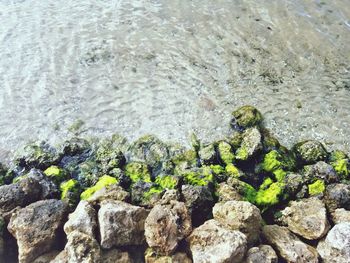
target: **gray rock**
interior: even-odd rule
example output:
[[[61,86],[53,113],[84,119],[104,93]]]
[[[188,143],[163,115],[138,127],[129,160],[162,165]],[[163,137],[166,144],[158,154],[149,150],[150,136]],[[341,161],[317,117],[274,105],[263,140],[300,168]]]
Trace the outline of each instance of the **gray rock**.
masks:
[[[65,247],[65,252],[67,256],[67,262],[72,263],[97,263],[101,262],[102,263],[101,258],[101,250],[97,241],[92,237],[81,232],[77,231],[73,231],[68,235],[67,239],[68,239],[67,243]]]
[[[224,203],[218,203],[214,205],[213,211],[213,215],[215,220],[219,222],[224,226],[232,230],[239,230],[247,236],[247,240],[248,244],[254,244],[259,238],[259,236],[263,222],[259,209],[255,206],[249,202],[243,201],[228,201]]]
[[[316,163],[316,162],[325,160],[327,158],[328,154],[326,150],[322,144],[320,142],[312,140],[307,140],[309,141],[300,142],[293,146],[293,149],[297,156],[299,160],[305,164],[311,164]]]
[[[236,159],[243,160],[247,160],[249,159],[262,149],[262,137],[260,131],[255,127],[248,129],[244,131],[243,135],[243,139],[240,147],[237,149],[236,154]]]
[[[326,187],[325,199],[326,205],[330,212],[336,211],[334,210],[338,208],[343,208],[347,210],[350,210],[350,185],[344,184],[331,184]]]
[[[95,192],[87,201],[93,204],[98,204],[105,200],[111,200],[122,201],[126,202],[130,200],[130,194],[126,191],[120,186],[116,184],[105,187]]]
[[[263,234],[268,243],[274,247],[274,248],[279,254],[283,259],[290,263],[318,263],[318,254],[316,250],[312,247],[304,243],[295,235],[288,230],[288,228],[275,225],[267,225],[263,227]]]
[[[234,200],[239,201],[243,200],[243,197],[231,186],[224,182],[218,185],[217,192],[219,199],[218,201],[221,202],[231,201]]]
[[[160,204],[164,204],[164,205],[172,203],[170,202],[173,201],[179,201],[181,198],[179,191],[174,189],[170,189],[166,190],[161,199],[159,202]]]
[[[211,192],[208,186],[201,186],[183,185],[181,189],[185,204],[189,211],[191,215],[192,224],[195,226],[198,226],[208,219],[206,218],[211,215],[211,211],[214,204],[214,200]]]
[[[332,222],[333,220],[334,224],[338,224],[344,222],[349,222],[350,224],[350,211],[346,210],[342,208],[341,209],[337,209],[331,214]]]
[[[160,256],[155,252],[151,249],[150,248],[146,250],[145,255],[145,263],[192,263],[192,260],[188,257],[186,253],[181,252],[177,252],[172,255],[168,256]]]
[[[54,246],[58,236],[57,233],[62,226],[68,212],[67,205],[61,201],[52,199],[53,200],[47,200],[39,201],[19,210],[13,214],[9,223],[8,228],[9,232],[17,239],[18,249],[18,258],[20,263],[29,263],[39,256],[51,250]]]
[[[128,263],[133,262],[133,261],[128,252],[124,252],[118,249],[110,249],[112,250],[104,251],[102,253],[101,263]]]
[[[31,178],[39,182],[41,192],[40,196],[40,200],[45,199],[50,199],[59,197],[60,193],[60,192],[56,184],[53,182],[45,175],[39,170],[35,169],[31,169],[29,173],[24,177],[28,178]],[[26,182],[26,179],[24,178],[24,182]]]
[[[234,230],[230,230],[224,227],[218,222],[214,220],[208,220],[204,224],[193,230],[192,234],[187,239],[193,258],[193,262],[198,263],[237,263],[241,262],[245,254],[247,247],[247,243],[246,236],[241,232]]]
[[[144,243],[144,223],[148,213],[144,208],[131,205],[120,201],[115,201],[110,200],[101,202],[101,207],[98,213],[98,219],[100,227],[101,241],[101,246],[105,249],[109,249],[115,246],[140,245]]]
[[[323,161],[320,161],[316,163],[317,164],[304,166],[304,172],[303,177],[304,175],[304,180],[308,182],[309,183],[313,182],[316,179],[320,179],[324,181],[327,184],[333,183],[339,181],[339,179],[336,173],[336,172],[332,166]]]
[[[278,263],[278,258],[276,253],[271,246],[267,245],[261,245],[258,247],[253,247],[248,250],[244,263]]]
[[[208,145],[202,146],[198,153],[200,159],[202,164],[205,165],[213,164],[217,162],[218,158],[217,159],[217,154],[215,149],[215,145],[214,144],[210,144]]]
[[[345,223],[340,223],[334,226],[329,232],[324,240],[320,241],[317,247],[317,250],[320,255],[322,259],[322,262],[327,263],[348,263],[350,260],[350,222],[343,222]]]
[[[68,235],[72,232],[74,231],[78,231],[86,234],[91,237],[94,237],[95,231],[97,227],[97,214],[93,206],[86,201],[82,200],[83,201],[80,201],[74,212],[69,215],[69,220],[65,223],[64,228],[65,233]]]
[[[189,213],[184,203],[176,201],[172,201],[167,205],[157,205],[153,207],[148,216],[145,222],[145,235],[148,245],[158,253],[162,255],[169,255],[174,252],[177,247],[179,242],[190,234],[192,229],[191,220]]]
[[[319,239],[325,235],[329,231],[330,227],[327,217],[326,207],[322,201],[316,198],[311,198],[307,199],[303,199],[299,201],[294,201],[290,202],[289,206],[282,211],[282,216],[280,220],[287,226],[290,231],[301,236],[306,239],[311,240]]]

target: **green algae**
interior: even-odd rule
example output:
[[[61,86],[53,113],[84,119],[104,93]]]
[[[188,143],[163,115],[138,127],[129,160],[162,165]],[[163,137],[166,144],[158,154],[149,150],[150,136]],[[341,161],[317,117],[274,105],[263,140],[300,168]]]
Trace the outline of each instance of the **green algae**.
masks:
[[[159,176],[155,179],[155,183],[159,185],[162,189],[175,189],[177,186],[179,182],[178,178],[175,177],[170,175],[165,175],[167,176]]]
[[[308,192],[310,196],[322,194],[325,190],[325,184],[323,180],[317,180],[313,183],[308,185]]]
[[[239,178],[242,175],[239,169],[234,165],[230,163],[231,164],[226,165],[225,170],[226,174],[231,177]]]
[[[228,143],[224,141],[222,141],[218,143],[217,150],[219,154],[220,158],[223,163],[227,165],[233,163],[234,159],[235,159],[235,155],[233,154],[233,150],[231,145]]]
[[[80,196],[81,200],[86,200],[92,196],[95,192],[107,186],[118,183],[118,181],[116,178],[106,175],[105,175],[101,177],[100,178],[97,183],[93,186],[85,190]]]
[[[57,183],[61,182],[66,178],[64,170],[60,168],[57,166],[54,165],[49,167],[44,171],[44,174],[48,177],[50,177],[53,181]]]
[[[333,167],[338,175],[343,178],[345,179],[349,176],[350,164],[349,159],[341,159],[330,163]]]
[[[249,153],[247,148],[243,146],[239,148],[236,152],[236,159],[241,160],[247,160],[249,156]]]
[[[241,107],[234,111],[233,112],[232,114],[236,123],[241,127],[246,128],[258,125],[262,122],[263,118],[261,113],[254,107],[249,105],[246,105]]]
[[[135,183],[139,181],[147,182],[151,182],[151,175],[147,164],[143,162],[129,162],[125,167],[125,174],[130,178],[133,183]]]
[[[79,184],[77,180],[71,179],[69,180],[64,182],[60,184],[61,198],[63,200],[67,199],[69,197],[69,193],[71,192],[75,192],[79,191]]]
[[[255,201],[255,203],[259,206],[265,207],[269,207],[277,204],[280,202],[280,198],[283,194],[284,184],[279,182],[275,182],[270,184],[267,188],[260,188],[257,193]]]
[[[274,171],[273,172],[273,173],[275,177],[276,181],[281,182],[283,181],[287,174],[287,172],[282,169],[278,169]]]
[[[282,167],[282,162],[280,161],[281,157],[281,155],[275,150],[273,150],[266,154],[264,158],[262,167],[265,171],[270,172],[272,172]]]

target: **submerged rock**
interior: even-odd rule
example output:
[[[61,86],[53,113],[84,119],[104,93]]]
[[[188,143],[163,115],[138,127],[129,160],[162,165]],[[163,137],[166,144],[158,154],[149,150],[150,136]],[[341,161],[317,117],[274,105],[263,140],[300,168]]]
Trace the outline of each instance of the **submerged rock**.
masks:
[[[245,201],[227,201],[229,202],[215,204],[213,211],[213,216],[216,221],[220,222],[223,226],[228,228],[232,230],[239,230],[247,236],[247,240],[248,244],[253,244],[257,242],[259,238],[259,236],[263,222],[260,211],[257,207],[250,203]]]
[[[350,222],[345,222],[341,223],[335,225],[329,232],[324,240],[320,241],[317,246],[317,250],[324,263],[348,263],[350,258]]]
[[[8,228],[9,231],[17,240],[19,251],[18,259],[20,263],[29,263],[39,256],[51,250],[56,243],[58,236],[58,232],[62,227],[68,211],[66,204],[61,201],[51,199],[53,200],[47,200],[39,201],[19,210],[13,214],[9,223]]]
[[[100,228],[101,242],[102,248],[109,249],[113,247],[133,245],[142,245],[145,239],[144,234],[144,224],[147,216],[147,212],[144,208],[135,206],[119,201],[106,200],[100,204],[101,208],[98,212],[98,220]]]
[[[184,203],[175,201],[171,201],[169,205],[156,205],[150,212],[145,222],[145,234],[146,240],[149,246],[158,253],[162,255],[169,255],[173,253],[177,247],[180,241],[188,236],[191,232],[192,228],[191,223],[191,219],[188,211]]]
[[[261,245],[258,247],[253,247],[248,250],[244,263],[278,263],[278,258],[276,253],[271,246],[267,245]]]
[[[301,236],[306,239],[311,240],[318,239],[322,237],[327,233],[330,228],[330,225],[327,218],[326,208],[323,202],[316,198],[311,198],[298,201],[294,201],[290,202],[289,207],[285,208],[282,212],[282,216],[280,219],[288,228],[292,232]]]
[[[240,128],[246,128],[258,125],[262,122],[263,118],[260,112],[255,107],[248,105],[239,108],[232,113],[233,119],[231,123],[235,128],[237,124]]]
[[[204,224],[193,230],[192,234],[187,238],[194,262],[197,263],[238,263],[242,261],[247,248],[247,243],[246,236],[242,233],[238,231],[228,229],[224,227],[218,222],[214,220],[208,220]]]
[[[274,225],[267,225],[263,227],[263,234],[268,243],[272,245],[283,259],[291,263],[318,263],[318,254],[316,249],[302,242],[297,236],[293,234],[285,227]]]

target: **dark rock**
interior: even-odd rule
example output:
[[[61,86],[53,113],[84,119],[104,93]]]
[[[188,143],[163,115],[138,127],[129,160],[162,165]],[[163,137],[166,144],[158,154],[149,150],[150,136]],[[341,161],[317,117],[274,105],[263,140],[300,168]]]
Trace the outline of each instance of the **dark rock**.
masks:
[[[316,163],[317,164],[304,166],[304,170],[303,177],[304,175],[304,180],[309,183],[313,182],[315,179],[319,179],[323,180],[323,181],[328,184],[333,183],[340,181],[334,169],[331,165],[326,163],[322,161],[320,161]]]
[[[331,184],[326,187],[325,200],[327,207],[331,213],[332,212],[336,210],[335,209],[339,208],[343,208],[347,210],[350,210],[350,185],[344,184]]]
[[[317,162],[320,161],[326,160],[328,154],[326,150],[323,145],[319,142],[317,141],[310,140],[308,141],[300,142],[293,146],[293,149],[301,163],[304,164],[312,164]]]

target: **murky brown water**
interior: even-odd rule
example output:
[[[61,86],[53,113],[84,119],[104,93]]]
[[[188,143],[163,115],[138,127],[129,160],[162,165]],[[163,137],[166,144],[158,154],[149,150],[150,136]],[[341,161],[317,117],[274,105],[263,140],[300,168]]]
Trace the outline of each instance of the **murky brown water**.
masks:
[[[83,135],[108,135],[115,132],[123,134],[132,139],[146,133],[154,133],[163,139],[187,144],[188,134],[193,130],[206,140],[218,138],[229,131],[228,125],[231,111],[239,105],[252,104],[258,107],[266,117],[266,125],[274,130],[282,142],[290,146],[293,142],[307,138],[319,139],[330,145],[350,151],[350,0],[315,1],[303,0],[258,1],[248,0],[173,0],[169,1],[153,0],[70,0],[66,1],[48,0],[0,0],[0,151],[2,156],[31,140],[46,139],[54,143],[72,135],[67,128],[78,120],[85,122],[81,129]]]

